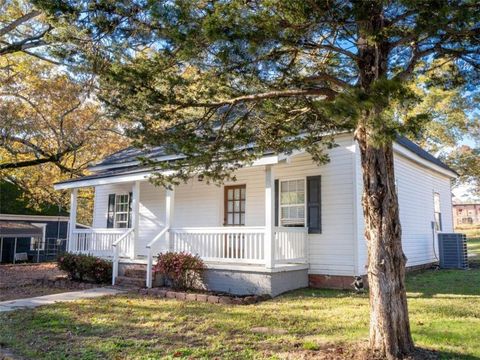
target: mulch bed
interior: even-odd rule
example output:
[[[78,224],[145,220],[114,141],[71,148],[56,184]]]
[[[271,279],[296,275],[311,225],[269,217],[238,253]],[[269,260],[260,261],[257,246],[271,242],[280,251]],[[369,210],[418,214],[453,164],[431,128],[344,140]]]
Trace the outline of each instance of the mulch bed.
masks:
[[[57,268],[56,263],[43,263],[39,264],[27,264],[5,265],[0,265],[0,301],[5,301],[53,294],[91,288],[100,286],[97,284],[84,283],[71,281],[67,278],[67,274]]]
[[[56,263],[42,263],[38,264],[27,264],[5,265],[0,265],[0,289],[36,284],[36,280],[47,278],[53,279],[62,276],[66,276],[66,273],[58,269]]]

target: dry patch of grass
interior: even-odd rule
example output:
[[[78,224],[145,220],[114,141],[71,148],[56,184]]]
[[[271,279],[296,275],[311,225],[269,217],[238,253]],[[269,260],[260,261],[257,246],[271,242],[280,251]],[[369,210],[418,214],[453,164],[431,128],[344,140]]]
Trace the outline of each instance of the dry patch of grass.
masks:
[[[150,298],[137,295],[129,295],[51,305],[27,311],[19,311],[0,315],[1,324],[0,343],[29,358],[42,359],[167,359],[180,358],[191,359],[357,359],[362,357],[361,345],[368,337],[368,296],[349,292],[306,289],[281,296],[272,300],[249,306],[234,306]],[[467,271],[428,271],[408,276],[410,320],[414,339],[418,346],[437,351],[433,356],[449,359],[476,359],[480,358],[480,268]]]

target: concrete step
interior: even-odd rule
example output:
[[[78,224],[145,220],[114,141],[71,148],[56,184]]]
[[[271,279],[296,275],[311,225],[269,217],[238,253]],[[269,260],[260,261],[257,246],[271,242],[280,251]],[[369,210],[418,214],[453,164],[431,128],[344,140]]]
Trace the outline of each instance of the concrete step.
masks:
[[[134,278],[138,278],[145,279],[146,277],[146,270],[144,267],[143,269],[137,268],[126,268],[124,272],[124,276]]]
[[[115,283],[117,285],[121,286],[134,287],[141,288],[145,287],[145,278],[132,277],[124,276],[117,276]]]

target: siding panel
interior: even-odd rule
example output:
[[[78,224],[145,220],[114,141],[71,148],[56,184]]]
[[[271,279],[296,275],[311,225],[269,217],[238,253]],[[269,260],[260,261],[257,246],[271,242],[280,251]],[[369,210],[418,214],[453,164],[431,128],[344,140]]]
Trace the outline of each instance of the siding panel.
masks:
[[[354,148],[351,136],[340,136],[337,140],[338,146],[329,151],[331,162],[318,167],[307,154],[294,156],[289,162],[274,166],[274,176],[279,179],[300,179],[309,176],[322,175],[322,234],[309,234],[310,273],[317,274],[344,275],[354,275],[354,221],[353,202]],[[223,225],[223,186],[217,186],[193,179],[175,188],[173,227],[203,227]],[[136,247],[137,254],[146,255],[145,246],[164,226],[165,212],[165,191],[146,182],[142,182],[140,192],[139,242]],[[236,176],[238,181],[228,184],[246,184],[246,226],[264,226],[264,207],[265,171],[262,166],[238,170]],[[108,193],[127,192],[131,191],[131,184],[97,186],[95,190],[94,227],[106,227],[108,197]],[[165,243],[160,250],[166,250]]]
[[[399,201],[400,220],[402,227],[402,244],[404,252],[407,257],[407,266],[419,265],[436,261],[431,223],[434,219],[434,212],[433,195],[436,191],[440,194],[442,215],[443,232],[453,232],[453,226],[451,204],[451,193],[450,178],[437,172],[426,168],[400,155],[395,154],[395,166],[396,182]],[[363,233],[364,229],[363,213],[360,206],[358,225],[358,254],[359,258],[357,272],[362,275],[366,272],[365,267],[367,256],[366,246]],[[361,176],[357,184],[357,201],[360,201],[362,190]],[[357,170],[361,175],[360,161],[358,156],[356,163]],[[435,239],[435,248],[438,257],[438,245]]]

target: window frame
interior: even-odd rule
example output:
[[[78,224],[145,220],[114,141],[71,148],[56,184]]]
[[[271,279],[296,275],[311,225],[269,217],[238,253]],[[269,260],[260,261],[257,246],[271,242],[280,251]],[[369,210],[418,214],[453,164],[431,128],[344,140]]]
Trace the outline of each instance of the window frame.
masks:
[[[301,178],[279,178],[278,181],[278,227],[290,227],[303,228],[307,228],[307,180],[306,176]],[[282,183],[287,182],[291,182],[293,181],[303,181],[304,185],[304,211],[303,226],[295,225],[290,225],[292,226],[282,224],[282,207],[295,206],[299,206],[299,204],[295,205],[282,205],[281,201],[282,189]]]
[[[129,224],[130,210],[130,195],[127,191],[127,193],[115,193],[115,199],[113,215],[113,228],[116,229],[127,229]],[[117,211],[117,206],[119,203],[117,200],[117,198],[125,195],[127,200],[126,203],[122,203],[122,204],[127,206],[127,211]],[[119,222],[116,216],[120,214],[126,214],[126,219],[125,221],[121,221]],[[125,227],[120,227],[116,225],[120,223],[125,224]]]
[[[435,230],[439,232],[443,230],[442,220],[441,201],[440,193],[436,191],[434,191],[433,196],[433,206],[434,214]],[[437,209],[437,197],[438,199],[438,212]]]
[[[35,226],[42,229],[42,237],[31,237],[30,242],[30,251],[45,251],[46,233],[47,223],[31,223],[31,225]],[[36,244],[38,241],[40,245],[39,248],[36,248]]]
[[[232,185],[224,185],[224,217],[223,226],[246,226],[247,200],[246,188],[246,184],[236,184]],[[239,207],[240,210],[237,212],[234,208],[233,204],[233,211],[231,212],[228,211],[228,205],[229,201],[228,196],[228,191],[236,189],[244,190],[245,198],[242,201],[241,196],[238,200],[240,202]],[[228,224],[228,216],[230,212],[233,217],[233,222],[235,222],[235,214],[238,214],[240,222],[239,224]],[[244,211],[241,210],[241,202],[244,201]],[[242,225],[241,222],[242,214],[243,214],[244,222]],[[237,200],[234,196],[232,200],[233,202]]]

